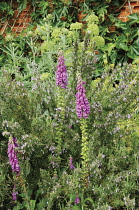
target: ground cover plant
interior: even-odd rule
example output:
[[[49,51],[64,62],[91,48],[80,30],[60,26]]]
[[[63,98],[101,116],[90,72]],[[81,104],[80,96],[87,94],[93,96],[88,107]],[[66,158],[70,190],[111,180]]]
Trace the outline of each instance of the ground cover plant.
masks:
[[[84,27],[82,23],[72,23],[68,29],[55,26],[51,27],[51,15],[47,16],[47,20],[37,27],[34,35],[30,30],[25,38],[17,41],[13,38],[8,41],[8,45],[1,50],[8,55],[5,63],[1,68],[1,81],[0,85],[1,93],[0,97],[1,109],[1,172],[0,185],[1,189],[0,196],[1,201],[0,205],[1,209],[12,209],[16,210],[21,209],[29,210],[54,209],[78,209],[111,209],[115,210],[122,209],[137,209],[139,205],[138,193],[139,155],[138,149],[139,145],[138,138],[138,117],[139,109],[138,105],[139,97],[139,72],[138,59],[135,64],[119,63],[118,65],[110,64],[97,53],[101,46],[105,46],[104,38],[100,35],[98,17],[92,13],[86,20],[87,22]],[[98,68],[101,62],[102,69]]]

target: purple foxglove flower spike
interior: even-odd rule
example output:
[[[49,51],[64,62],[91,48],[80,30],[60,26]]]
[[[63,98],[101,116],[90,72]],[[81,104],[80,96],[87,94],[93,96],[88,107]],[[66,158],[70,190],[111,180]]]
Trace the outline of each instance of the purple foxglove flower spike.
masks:
[[[78,194],[76,195],[75,204],[79,204],[80,202],[80,198],[78,196]]]
[[[20,172],[20,167],[18,161],[17,153],[16,148],[18,147],[17,143],[17,139],[15,137],[11,137],[9,138],[8,147],[8,152],[7,152],[8,154],[9,162],[12,168],[12,171],[17,173],[17,176]]]
[[[56,74],[56,85],[61,87],[62,88],[66,88],[68,83],[67,80],[67,71],[65,63],[64,65],[65,60],[63,55],[59,54],[57,69]]]
[[[17,196],[18,192],[15,192],[16,186],[13,187],[12,198],[14,201],[17,200]]]
[[[69,162],[70,169],[74,169],[75,168],[73,164],[72,163],[73,159],[74,158],[70,157],[70,164]]]
[[[79,91],[76,94],[76,113],[79,119],[80,118],[87,118],[90,112],[90,105],[87,98],[86,97],[85,93],[86,91],[83,86],[84,83],[85,85],[85,82],[81,81],[79,81],[77,87],[75,88]]]

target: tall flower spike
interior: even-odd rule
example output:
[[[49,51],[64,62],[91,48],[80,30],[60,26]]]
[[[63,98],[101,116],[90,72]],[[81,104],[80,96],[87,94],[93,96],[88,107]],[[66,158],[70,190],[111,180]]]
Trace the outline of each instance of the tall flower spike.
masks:
[[[78,194],[76,194],[75,204],[79,204],[80,202],[80,197],[79,199]]]
[[[59,54],[57,69],[56,74],[56,85],[61,87],[62,88],[66,88],[67,84],[68,84],[67,79],[67,70],[66,68],[64,56],[61,54]]]
[[[14,201],[17,200],[18,191],[17,193],[16,190],[16,186],[13,187],[12,198]]]
[[[70,169],[74,169],[75,168],[72,162],[73,160],[73,158],[71,156],[70,159],[69,163]]]
[[[17,153],[16,148],[18,147],[17,143],[17,139],[14,137],[10,136],[9,138],[8,147],[8,152],[7,152],[8,154],[9,162],[12,168],[12,171],[17,173],[17,176],[20,172],[20,167],[18,161]]]
[[[79,91],[76,94],[76,111],[78,118],[87,118],[90,112],[90,105],[87,98],[86,97],[85,93],[86,91],[83,86],[84,83],[85,85],[85,82],[81,81],[79,81],[77,87],[75,88]]]

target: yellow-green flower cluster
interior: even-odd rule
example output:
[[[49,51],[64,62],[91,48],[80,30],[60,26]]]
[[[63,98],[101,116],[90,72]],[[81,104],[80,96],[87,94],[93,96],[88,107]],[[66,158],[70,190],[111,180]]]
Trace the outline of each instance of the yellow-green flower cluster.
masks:
[[[97,48],[100,48],[104,46],[105,45],[105,41],[103,37],[99,36],[93,36],[91,39],[91,40]]]
[[[74,23],[73,22],[70,26],[70,30],[80,30],[82,28],[83,24],[78,22]]]
[[[41,52],[44,53],[45,51],[49,51],[50,49],[54,49],[55,45],[55,43],[54,42],[50,40],[51,41],[44,41],[41,46]]]
[[[51,37],[55,39],[54,40],[55,42],[60,40],[60,35],[61,37],[62,32],[60,28],[54,28],[54,29],[51,35],[53,36]]]
[[[37,35],[42,36],[40,37],[44,40],[46,40],[48,35],[51,31],[52,30],[52,26],[48,25],[49,24],[45,24],[42,26],[38,26],[35,31],[35,35]]]
[[[90,23],[92,24],[88,24],[87,31],[87,33],[91,34],[95,36],[98,36],[99,34],[99,29],[97,25],[98,24]]]
[[[41,80],[45,80],[49,78],[50,77],[50,73],[46,72],[47,73],[43,73],[40,77]]]
[[[81,53],[83,52],[84,44],[84,42],[79,42],[78,47],[78,52]]]
[[[67,28],[62,28],[61,30],[64,35],[67,35],[69,31]]]
[[[70,45],[73,41],[74,39],[74,32],[72,31],[68,31],[67,37],[67,41]]]
[[[105,45],[105,41],[103,37],[99,36],[99,29],[98,25],[97,25],[99,21],[97,16],[94,14],[91,15],[86,18],[87,23],[87,27],[86,31],[89,36],[90,34],[90,41],[92,42],[93,46],[93,47],[97,47],[98,49],[104,46]]]
[[[92,23],[98,23],[99,21],[98,17],[94,14],[89,15],[86,19],[86,20],[89,24]]]

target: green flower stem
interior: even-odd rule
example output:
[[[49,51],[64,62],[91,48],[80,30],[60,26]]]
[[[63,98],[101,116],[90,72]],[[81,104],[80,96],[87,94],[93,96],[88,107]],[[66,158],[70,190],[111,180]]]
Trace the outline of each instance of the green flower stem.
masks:
[[[82,173],[83,179],[82,177],[84,187],[86,188],[88,185],[88,172],[89,174],[88,170],[89,156],[89,144],[88,140],[87,125],[87,120],[83,118],[81,120],[81,126],[80,126],[82,133],[82,142],[81,144],[82,148],[81,152],[82,162]]]
[[[61,89],[63,88],[58,87],[58,91],[57,106],[58,110],[60,111],[59,116],[60,121],[58,123],[56,130],[56,135],[57,145],[58,153],[62,152],[61,151],[63,140],[63,126],[65,115],[65,99],[64,97],[65,93],[65,89]]]
[[[89,154],[88,156],[89,152],[88,138],[87,127],[87,123],[86,119],[82,118],[81,121],[81,126],[80,126],[82,133],[82,142],[81,144],[82,148],[81,152],[82,162],[82,166],[83,170],[87,171],[85,170],[87,170],[87,166],[89,161]]]

